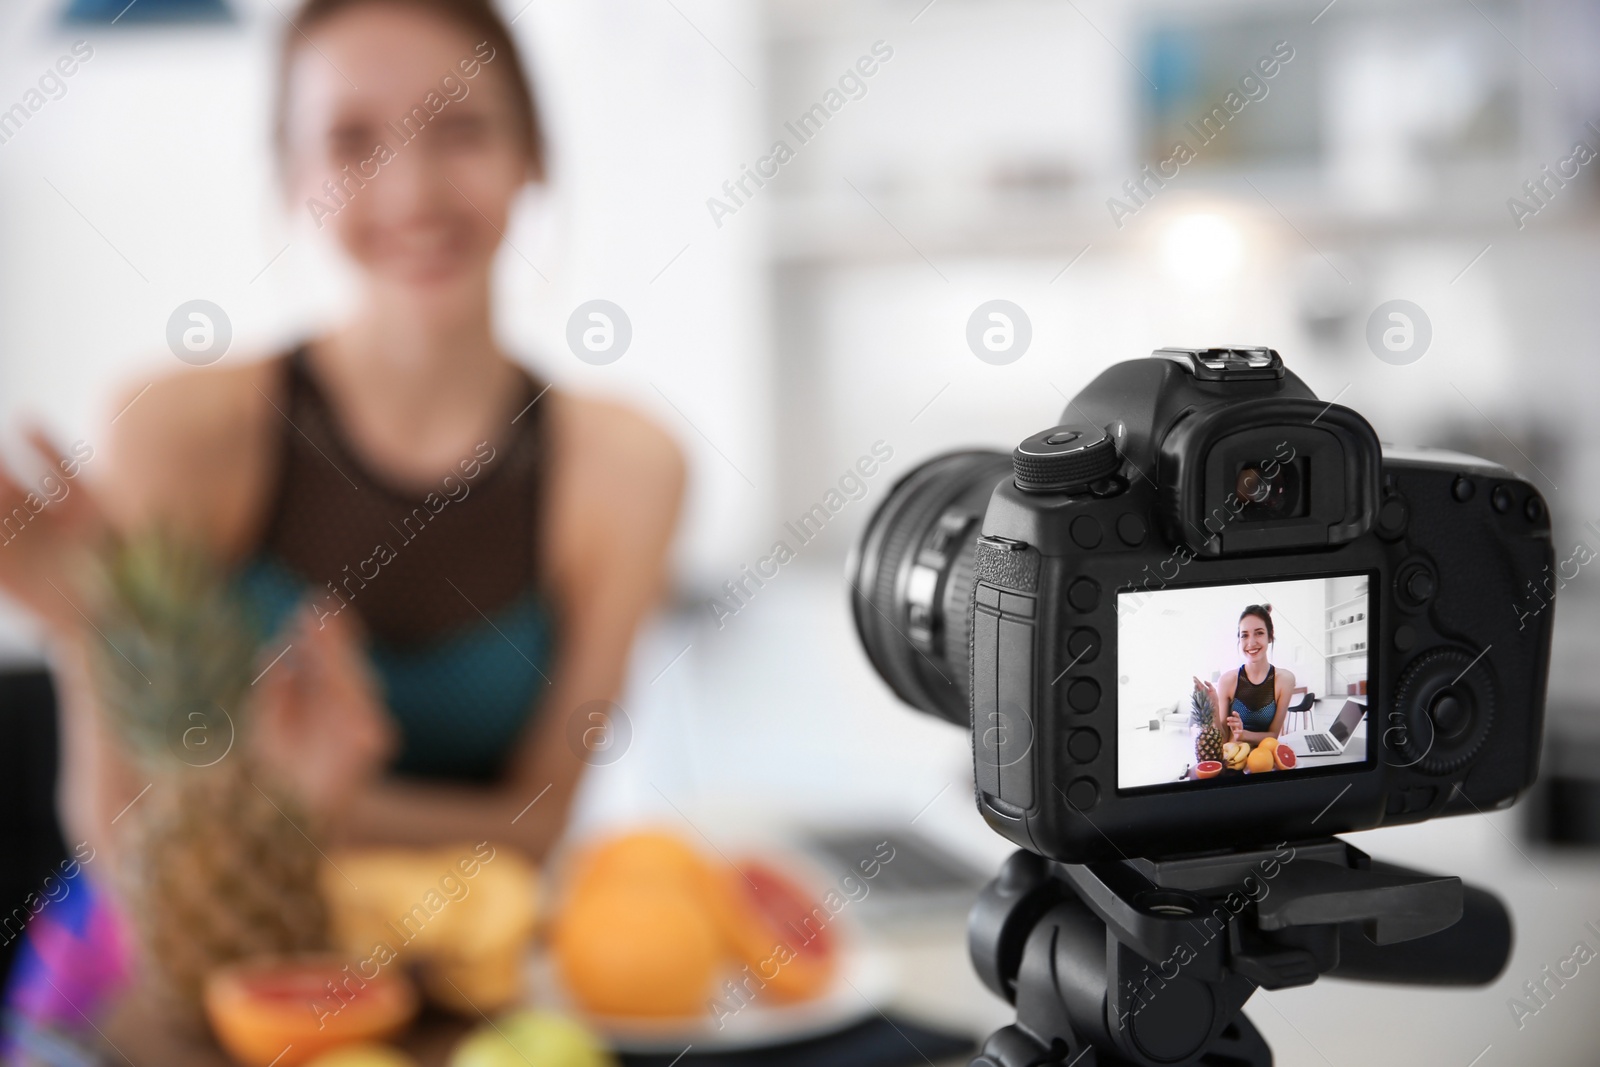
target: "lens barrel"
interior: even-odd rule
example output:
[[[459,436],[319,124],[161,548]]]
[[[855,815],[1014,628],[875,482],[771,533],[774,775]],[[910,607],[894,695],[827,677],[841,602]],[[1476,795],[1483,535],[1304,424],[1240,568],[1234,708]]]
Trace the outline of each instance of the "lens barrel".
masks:
[[[876,670],[901,699],[916,708],[962,726],[970,725],[970,601],[973,585],[972,564],[982,520],[995,486],[1012,473],[1012,457],[996,451],[969,451],[942,455],[917,467],[896,483],[870,520],[847,565],[853,615],[860,640]]]

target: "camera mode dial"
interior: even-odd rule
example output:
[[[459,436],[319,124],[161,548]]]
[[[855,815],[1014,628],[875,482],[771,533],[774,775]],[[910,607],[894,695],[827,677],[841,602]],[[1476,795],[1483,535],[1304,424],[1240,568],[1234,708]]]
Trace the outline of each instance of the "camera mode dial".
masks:
[[[1469,764],[1489,732],[1495,709],[1495,687],[1483,655],[1444,646],[1422,654],[1407,667],[1397,687],[1391,721],[1383,737],[1387,760],[1400,766],[1413,766],[1424,773],[1440,775],[1452,773]]]
[[[1117,472],[1122,464],[1115,442],[1103,429],[1095,426],[1068,424],[1037,433],[1023,441],[1012,453],[1016,487],[1026,492],[1039,493],[1064,492],[1084,488]]]

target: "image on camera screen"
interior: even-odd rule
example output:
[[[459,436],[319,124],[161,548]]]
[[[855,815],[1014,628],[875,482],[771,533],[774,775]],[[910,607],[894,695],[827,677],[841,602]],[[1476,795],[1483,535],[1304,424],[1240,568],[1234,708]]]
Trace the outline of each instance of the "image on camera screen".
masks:
[[[1123,592],[1118,594],[1118,788],[1125,790],[1203,781],[1238,782],[1250,777],[1366,763],[1368,756],[1367,731],[1368,653],[1373,633],[1369,597],[1373,575],[1358,575]]]

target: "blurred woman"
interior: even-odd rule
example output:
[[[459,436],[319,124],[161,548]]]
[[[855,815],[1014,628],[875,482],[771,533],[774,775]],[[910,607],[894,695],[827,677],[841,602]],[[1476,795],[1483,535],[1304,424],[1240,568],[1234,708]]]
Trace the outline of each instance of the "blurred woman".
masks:
[[[338,326],[282,354],[176,374],[122,397],[97,491],[50,506],[0,557],[0,585],[47,623],[65,696],[62,814],[72,839],[111,846],[108,825],[147,784],[133,777],[95,716],[81,665],[89,633],[68,596],[75,553],[109,530],[161,525],[195,539],[237,567],[242,587],[293,647],[265,676],[260,744],[273,765],[303,791],[343,842],[426,843],[496,838],[540,858],[561,833],[584,763],[568,728],[587,703],[618,696],[636,628],[661,594],[685,475],[679,451],[663,431],[627,408],[554,390],[506,355],[492,335],[491,271],[516,195],[547,172],[539,113],[508,30],[487,0],[307,0],[283,44],[275,131],[289,203],[330,233],[359,276],[359,297]],[[8,476],[0,510],[26,491]]]

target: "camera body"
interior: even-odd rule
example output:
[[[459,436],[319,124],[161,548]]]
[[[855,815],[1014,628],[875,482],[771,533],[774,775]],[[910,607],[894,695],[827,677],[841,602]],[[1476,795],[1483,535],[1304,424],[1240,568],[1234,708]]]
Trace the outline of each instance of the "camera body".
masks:
[[[1453,453],[1383,451],[1371,427],[1353,410],[1318,400],[1271,349],[1166,349],[1107,369],[1066,406],[1061,425],[1028,438],[1011,456],[976,451],[937,458],[905,476],[875,515],[850,563],[855,621],[871,659],[903,700],[972,729],[977,804],[991,827],[1023,848],[1064,863],[1160,856],[1318,836],[1507,806],[1537,773],[1553,611],[1530,607],[1526,589],[1554,563],[1547,506],[1536,488],[1493,463]],[[1205,699],[1208,679],[1256,729],[1245,736],[1278,758],[1241,769],[1192,758],[1221,698]],[[1241,635],[1241,608],[1278,620],[1266,650]],[[1308,749],[1311,734],[1332,732],[1335,755]],[[1302,745],[1298,760],[1275,751]]]

